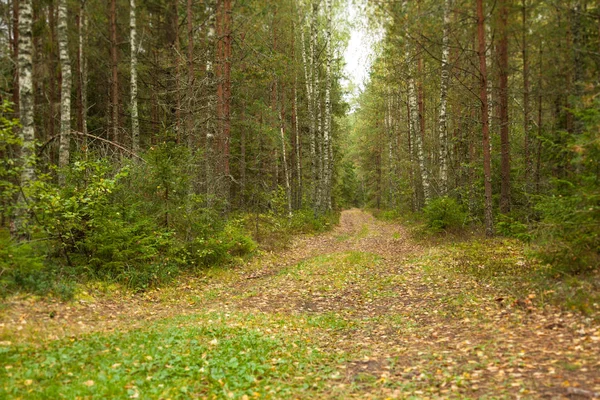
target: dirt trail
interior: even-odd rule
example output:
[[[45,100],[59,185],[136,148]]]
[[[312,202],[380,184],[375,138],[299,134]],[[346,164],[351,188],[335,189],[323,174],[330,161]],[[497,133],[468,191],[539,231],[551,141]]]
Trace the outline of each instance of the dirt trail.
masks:
[[[428,264],[429,249],[416,243],[403,226],[376,220],[361,210],[354,209],[342,212],[339,226],[324,235],[298,237],[285,251],[264,255],[244,266],[203,278],[191,279],[174,288],[168,288],[132,298],[96,299],[89,302],[65,304],[16,300],[5,308],[0,318],[0,340],[51,340],[64,336],[141,326],[148,320],[190,313],[218,312],[263,313],[299,319],[309,316],[323,316],[324,325],[297,334],[303,340],[310,340],[323,352],[345,354],[346,360],[339,368],[339,376],[330,382],[338,398],[406,398],[409,394],[416,397],[501,398],[600,398],[600,328],[589,318],[551,308],[525,309],[498,301],[499,293],[492,287],[478,284],[469,278],[450,276]]]

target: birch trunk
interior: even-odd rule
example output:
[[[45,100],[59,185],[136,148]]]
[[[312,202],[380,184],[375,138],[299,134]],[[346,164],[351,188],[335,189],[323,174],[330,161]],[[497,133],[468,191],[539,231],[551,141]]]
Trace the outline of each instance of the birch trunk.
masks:
[[[312,52],[311,50],[310,64],[307,53],[304,29],[301,29],[302,55],[304,67],[306,87],[307,97],[307,104],[309,123],[309,145],[311,168],[311,183],[313,186],[311,195],[313,207],[316,201],[315,194],[316,192],[314,187],[317,182],[316,146],[315,111],[314,105],[315,103],[313,93],[313,77],[312,56]],[[311,39],[312,37],[312,27],[311,29]]]
[[[59,151],[59,170],[58,179],[60,186],[65,183],[64,169],[69,163],[70,148],[71,96],[71,84],[72,80],[70,59],[68,49],[67,0],[60,0],[58,4],[58,34],[59,50],[61,70],[61,107]]]
[[[18,63],[19,55],[19,0],[13,0],[12,3],[13,8],[12,11],[12,24],[13,22],[12,30],[13,36],[12,40],[13,52],[13,61],[15,64],[13,72],[13,86],[12,99],[14,111],[15,115],[18,115],[19,111],[19,67]]]
[[[319,0],[312,0],[311,27],[311,40],[310,44],[311,54],[311,63],[312,87],[313,101],[316,115],[317,125],[315,133],[317,154],[316,159],[317,179],[315,182],[315,210],[320,211],[322,207],[323,199],[322,183],[324,179],[323,166],[323,140],[322,122],[323,112],[320,91],[319,67],[317,63],[318,31],[317,33],[318,26]]]
[[[118,118],[119,103],[118,98],[118,52],[116,17],[116,0],[111,0],[110,7],[110,19],[111,41],[110,54],[111,52],[111,130],[111,139],[115,142],[119,143]]]
[[[409,126],[410,134],[414,139],[414,148],[419,166],[420,180],[422,184],[423,192],[423,200],[426,205],[430,199],[430,188],[428,171],[426,167],[423,146],[423,141],[421,119],[417,95],[417,86],[415,82],[415,69],[412,63],[412,52],[410,47],[410,43],[407,39],[405,52],[408,65],[408,92]],[[403,1],[403,8],[406,10],[407,1]]]
[[[20,182],[21,188],[26,188],[35,176],[34,164],[35,144],[34,117],[34,99],[32,73],[32,7],[31,0],[21,0],[19,6],[19,14],[18,57],[19,105],[19,112],[21,128],[19,132],[19,136],[22,142],[20,157],[20,161],[22,168],[20,176]],[[17,234],[22,234],[21,231],[25,222],[26,214],[25,207],[26,207],[23,189],[19,193],[14,229]]]
[[[137,38],[136,21],[136,7],[135,0],[130,0],[130,44],[131,58],[130,65],[131,87],[130,91],[131,99],[131,114],[132,136],[132,149],[133,153],[138,154],[139,152],[139,128],[138,105],[137,63],[137,46],[136,42]]]
[[[325,88],[325,108],[323,138],[323,152],[322,156],[323,168],[323,207],[325,211],[330,211],[332,207],[331,200],[331,177],[332,173],[331,169],[330,148],[332,124],[331,107],[331,90],[332,86],[331,79],[331,60],[332,56],[331,41],[331,17],[332,7],[331,0],[326,0],[325,6],[326,18],[326,65]]]
[[[484,188],[485,192],[484,215],[486,234],[488,236],[493,236],[494,232],[493,223],[491,173],[491,153],[490,148],[488,102],[487,92],[488,84],[486,57],[485,22],[482,0],[477,0],[476,7],[477,7],[478,29],[478,49],[480,73],[480,94],[482,121],[483,145]]]
[[[295,67],[296,65],[296,23],[294,18],[292,21],[292,64],[291,69],[294,75],[292,103],[292,126],[294,141],[294,151],[293,164],[292,168],[295,168],[295,178],[296,176],[294,195],[294,205],[295,209],[300,209],[302,201],[302,175],[300,153],[301,146],[298,121],[297,96],[297,75]],[[296,4],[292,0],[292,5]]]
[[[439,139],[440,145],[439,149],[440,167],[440,193],[442,196],[446,194],[448,189],[448,138],[447,115],[447,96],[450,77],[449,55],[450,53],[449,39],[450,29],[450,14],[452,7],[452,0],[445,0],[444,9],[444,21],[442,46],[440,96],[439,121]]]
[[[285,98],[284,94],[284,90],[283,86],[281,92],[280,105],[279,119],[280,129],[280,134],[282,157],[282,164],[284,176],[286,193],[287,205],[288,217],[291,218],[292,216],[292,200],[290,180],[289,171],[287,161],[286,151],[285,128],[285,112],[284,103],[283,99]]]
[[[84,50],[86,44],[87,32],[86,28],[87,24],[85,6],[85,0],[79,0],[79,12],[77,20],[78,24],[78,40],[77,73],[78,86],[77,87],[77,106],[78,110],[77,123],[77,127],[78,131],[84,134],[83,139],[84,143],[83,150],[87,155],[87,137],[84,135],[87,134],[87,100],[87,62]]]

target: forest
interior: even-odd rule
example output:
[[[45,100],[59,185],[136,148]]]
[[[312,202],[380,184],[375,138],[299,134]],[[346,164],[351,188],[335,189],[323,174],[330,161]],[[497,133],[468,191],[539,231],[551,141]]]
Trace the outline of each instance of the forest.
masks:
[[[529,398],[600,398],[600,107],[600,2],[593,0],[202,0],[0,0],[0,397],[15,398]],[[365,79],[357,78],[350,69],[363,67]],[[357,33],[371,38],[356,47]]]

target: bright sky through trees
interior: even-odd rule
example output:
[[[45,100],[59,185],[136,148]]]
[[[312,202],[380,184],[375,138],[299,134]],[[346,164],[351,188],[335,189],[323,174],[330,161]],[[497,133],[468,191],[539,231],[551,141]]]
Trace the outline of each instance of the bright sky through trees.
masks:
[[[377,37],[367,30],[368,24],[365,15],[361,10],[365,5],[360,1],[347,0],[347,19],[350,30],[350,36],[347,48],[344,53],[345,64],[346,62],[344,73],[348,79],[345,83],[350,91],[349,96],[356,95],[358,91],[364,89],[364,84],[367,79],[373,53],[374,45],[377,41]]]

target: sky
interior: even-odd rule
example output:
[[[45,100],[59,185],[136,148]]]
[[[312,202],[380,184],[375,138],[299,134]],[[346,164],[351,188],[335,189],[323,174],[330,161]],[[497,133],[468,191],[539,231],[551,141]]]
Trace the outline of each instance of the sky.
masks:
[[[350,36],[347,48],[344,53],[345,64],[345,74],[350,80],[343,82],[346,86],[352,87],[353,91],[349,94],[347,100],[358,95],[363,88],[368,78],[374,44],[377,40],[373,36],[372,32],[367,31],[367,21],[356,2],[352,0],[347,0],[347,13],[346,17],[350,27]]]

